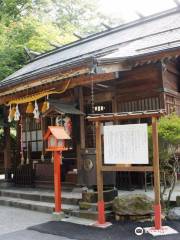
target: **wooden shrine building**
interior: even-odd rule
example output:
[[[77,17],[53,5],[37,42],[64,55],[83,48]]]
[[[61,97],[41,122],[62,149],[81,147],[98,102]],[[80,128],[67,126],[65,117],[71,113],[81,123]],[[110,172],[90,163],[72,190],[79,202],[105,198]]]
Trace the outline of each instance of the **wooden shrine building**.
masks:
[[[26,184],[34,182],[35,186],[51,186],[53,179],[52,157],[50,153],[45,152],[45,144],[42,138],[49,125],[64,125],[72,139],[68,142],[68,151],[63,153],[62,168],[62,181],[72,183],[93,184],[95,173],[91,173],[95,157],[95,140],[93,123],[87,120],[86,116],[92,113],[116,113],[165,109],[167,114],[174,112],[180,115],[180,8],[170,10],[134,21],[81,39],[40,55],[20,69],[0,82],[0,104],[4,106],[4,161],[3,166],[7,179],[13,172],[15,184],[20,184],[23,178]],[[10,142],[10,125],[14,122],[17,130],[16,143],[16,150],[12,151],[13,146]]]

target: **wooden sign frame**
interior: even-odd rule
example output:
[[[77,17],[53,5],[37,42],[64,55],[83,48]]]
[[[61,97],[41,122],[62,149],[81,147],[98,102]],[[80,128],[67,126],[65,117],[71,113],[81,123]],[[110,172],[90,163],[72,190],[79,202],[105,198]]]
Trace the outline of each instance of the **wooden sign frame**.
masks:
[[[98,224],[105,224],[105,212],[104,208],[103,187],[103,172],[108,171],[121,171],[154,172],[154,190],[155,194],[154,207],[155,219],[154,217],[155,225],[155,229],[160,229],[162,225],[161,215],[160,192],[160,181],[159,160],[159,156],[158,133],[158,126],[157,119],[165,114],[165,110],[161,110],[157,112],[151,111],[126,113],[114,114],[96,115],[88,116],[87,119],[95,123],[96,133],[96,162],[97,180],[98,202]],[[103,165],[102,154],[102,150],[101,127],[101,123],[109,121],[117,122],[118,120],[141,119],[148,119],[149,117],[152,121],[152,133],[153,155],[153,166],[135,166],[107,165]]]

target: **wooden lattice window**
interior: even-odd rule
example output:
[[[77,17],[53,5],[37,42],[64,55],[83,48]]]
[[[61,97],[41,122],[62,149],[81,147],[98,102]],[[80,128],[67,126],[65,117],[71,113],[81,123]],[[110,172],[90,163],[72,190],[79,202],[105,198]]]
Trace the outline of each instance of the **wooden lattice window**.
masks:
[[[31,151],[34,152],[42,151],[43,143],[43,138],[42,133],[41,126],[40,122],[35,122],[37,121],[33,118],[25,118],[23,121],[23,145],[24,149],[27,149],[27,143]]]

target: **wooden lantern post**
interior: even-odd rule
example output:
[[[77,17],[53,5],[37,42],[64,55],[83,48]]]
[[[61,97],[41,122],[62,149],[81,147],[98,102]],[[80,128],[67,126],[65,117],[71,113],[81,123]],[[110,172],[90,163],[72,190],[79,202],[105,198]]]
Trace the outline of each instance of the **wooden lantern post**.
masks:
[[[49,125],[48,130],[44,137],[44,140],[48,140],[48,147],[46,150],[46,151],[50,151],[54,153],[53,155],[54,159],[54,184],[55,204],[55,213],[59,213],[62,211],[61,204],[61,167],[62,155],[62,151],[68,150],[65,147],[65,143],[64,145],[65,139],[70,139],[69,135],[66,132],[63,126],[50,126]]]

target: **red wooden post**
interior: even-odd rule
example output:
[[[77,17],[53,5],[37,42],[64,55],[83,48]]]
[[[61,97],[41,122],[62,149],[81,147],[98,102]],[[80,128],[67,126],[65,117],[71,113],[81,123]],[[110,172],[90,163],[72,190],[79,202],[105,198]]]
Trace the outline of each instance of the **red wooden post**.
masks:
[[[55,212],[57,213],[61,212],[62,208],[61,207],[61,171],[60,167],[61,153],[60,151],[55,151],[54,154],[54,185],[55,201]]]

